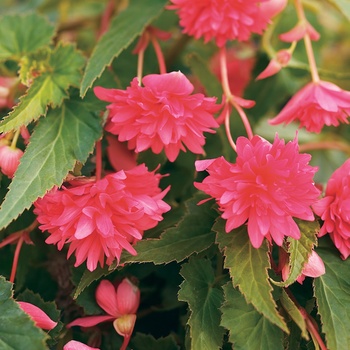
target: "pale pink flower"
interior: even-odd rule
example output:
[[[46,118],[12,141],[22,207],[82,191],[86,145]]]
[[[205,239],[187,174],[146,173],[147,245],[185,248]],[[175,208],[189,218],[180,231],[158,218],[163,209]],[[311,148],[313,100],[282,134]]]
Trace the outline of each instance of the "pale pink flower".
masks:
[[[196,161],[196,170],[201,171],[206,170],[210,174],[200,183],[195,183],[196,187],[217,200],[223,218],[227,220],[225,229],[227,233],[234,229],[239,227],[247,222],[249,237],[253,247],[257,248],[261,246],[264,237],[275,241],[277,245],[282,245],[284,236],[289,236],[296,239],[300,239],[300,230],[292,217],[310,221],[314,220],[314,216],[310,207],[317,199],[320,192],[314,185],[313,178],[317,168],[308,165],[311,158],[310,154],[299,154],[297,139],[286,143],[276,135],[273,145],[259,136],[255,136],[250,140],[242,136],[237,139],[237,158],[235,164],[229,163],[222,157],[216,159]]]
[[[23,155],[23,151],[22,150],[18,148],[14,148],[9,145],[0,145],[0,166],[1,172],[10,178],[12,178],[20,163],[20,159]]]
[[[52,320],[47,314],[38,307],[30,303],[26,302],[19,301],[17,302],[22,310],[31,317],[37,327],[47,330],[51,330],[56,327],[57,323]]]
[[[300,121],[300,127],[305,127],[308,131],[318,133],[321,131],[324,125],[331,126],[339,126],[340,122],[348,124],[349,123],[347,119],[350,113],[350,92],[341,89],[336,85],[329,82],[322,81],[318,82],[310,82],[295,94],[276,117],[269,121],[270,124],[275,125],[283,123],[288,124],[294,121]]]
[[[35,202],[35,212],[42,231],[46,230],[51,234],[45,241],[49,244],[57,244],[60,251],[65,243],[69,243],[68,257],[75,253],[76,258],[75,267],[87,260],[87,268],[91,271],[95,270],[98,262],[103,266],[105,258],[109,266],[115,258],[119,261],[123,248],[133,255],[137,254],[132,245],[143,238],[143,231],[155,227],[162,218],[162,214],[170,210],[170,206],[162,200],[170,188],[163,191],[159,188],[159,182],[162,176],[154,172],[149,172],[144,164],[129,170],[110,174],[101,180],[86,182],[79,185],[79,181],[72,181],[76,186],[59,189],[55,188],[41,199]]]
[[[137,286],[132,283],[128,278],[124,278],[122,282],[116,287],[108,280],[102,280],[96,290],[96,294],[95,295],[97,303],[108,315],[89,316],[77,319],[67,325],[67,327],[77,326],[86,327],[90,327],[106,321],[113,321],[113,325],[119,335],[124,336],[124,341],[123,345],[126,347],[133,331],[136,320],[136,313],[140,303],[140,291]]]
[[[71,340],[63,346],[63,350],[101,350],[98,348],[94,348],[84,344],[78,341],[72,340]]]
[[[266,68],[257,76],[256,80],[259,80],[264,79],[273,75],[277,74],[282,68],[287,66],[292,56],[290,51],[288,50],[281,50],[277,52],[275,57],[271,59],[271,60]]]
[[[247,41],[252,33],[261,34],[269,22],[270,18],[265,17],[266,14],[261,11],[261,3],[270,1],[268,0],[194,0],[190,1],[186,0],[171,0],[172,4],[167,8],[177,10],[180,20],[180,24],[183,28],[183,32],[195,37],[197,39],[203,37],[205,43],[210,41],[211,39],[215,39],[216,43],[219,47],[223,47],[227,41],[237,39],[240,41]]]
[[[339,251],[340,251],[342,259],[347,259],[350,254],[350,158],[346,162],[333,173],[328,182],[324,198],[320,199],[317,203],[313,205],[314,212],[321,217],[324,222],[319,233],[319,237],[329,233],[332,240]]]
[[[204,132],[215,133],[212,129],[219,126],[212,115],[219,110],[220,106],[215,104],[216,98],[209,98],[201,94],[192,94],[194,87],[182,72],[171,72],[173,73],[147,75],[142,79],[143,87],[139,86],[137,77],[133,79],[130,86],[126,90],[110,89],[99,87],[94,88],[95,95],[102,100],[112,103],[107,107],[110,111],[106,126],[106,130],[118,136],[119,141],[128,141],[129,149],[135,149],[136,153],[151,148],[154,153],[158,154],[164,149],[169,160],[174,161],[181,150],[186,152],[185,145],[191,152],[202,155],[205,142]]]
[[[301,274],[296,280],[298,283],[302,284],[306,277],[309,277],[316,278],[324,274],[325,274],[325,267],[323,262],[320,256],[314,251],[312,251],[310,255],[306,264],[305,264]],[[288,259],[286,259],[286,262],[282,269],[282,278],[284,281],[288,279],[289,274],[290,270],[288,262]]]
[[[245,89],[251,80],[252,76],[252,72],[256,61],[254,49],[251,45],[246,45],[235,48],[228,48],[226,52],[227,54],[227,72],[229,84],[230,89],[233,95],[242,97]],[[210,61],[210,68],[221,82],[220,58],[220,54],[221,53],[217,52]]]

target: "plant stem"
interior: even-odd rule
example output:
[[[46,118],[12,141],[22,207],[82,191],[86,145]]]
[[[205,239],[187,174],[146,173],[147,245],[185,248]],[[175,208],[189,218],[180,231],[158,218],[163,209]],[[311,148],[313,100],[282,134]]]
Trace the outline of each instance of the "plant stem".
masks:
[[[12,140],[10,148],[11,147],[12,149],[16,149],[16,145],[18,140],[18,138],[20,134],[20,129],[17,129]]]
[[[139,86],[141,86],[141,84],[143,73],[144,54],[145,49],[141,50],[140,51],[138,54],[137,74],[137,78],[139,83]]]
[[[167,72],[166,67],[164,56],[158,41],[155,36],[151,34],[151,38],[152,44],[154,48],[157,57],[160,73],[160,74],[164,74]]]
[[[96,175],[96,181],[100,180],[102,175],[102,150],[101,141],[97,141],[96,144]]]
[[[315,150],[327,149],[330,150],[339,150],[344,152],[345,153],[350,154],[350,145],[347,144],[343,142],[335,141],[320,141],[318,142],[312,142],[299,145],[299,151],[301,152],[305,152]]]
[[[230,108],[227,108],[226,114],[225,117],[225,127],[226,135],[230,145],[235,152],[236,152],[236,146],[235,142],[234,142],[231,134],[230,125]]]
[[[12,267],[10,278],[10,282],[14,283],[17,268],[18,264],[19,256],[24,239],[22,234],[19,238],[15,251]]]

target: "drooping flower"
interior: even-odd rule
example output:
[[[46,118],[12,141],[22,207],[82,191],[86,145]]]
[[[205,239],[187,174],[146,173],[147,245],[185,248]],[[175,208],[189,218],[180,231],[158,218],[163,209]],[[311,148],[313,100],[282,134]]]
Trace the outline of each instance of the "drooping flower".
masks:
[[[180,24],[183,28],[183,32],[195,37],[197,39],[203,37],[205,42],[209,42],[211,39],[215,39],[216,43],[219,47],[223,47],[227,41],[237,39],[240,41],[247,41],[252,33],[262,34],[270,19],[266,17],[266,13],[261,10],[261,3],[271,1],[269,0],[195,0],[191,1],[183,0],[171,0],[172,5],[168,6],[169,9],[177,10],[180,20]]]
[[[14,148],[9,145],[0,145],[0,168],[1,172],[10,178],[12,178],[19,165],[23,152],[22,150],[18,148]]]
[[[256,80],[259,80],[264,79],[273,75],[277,74],[282,68],[287,66],[292,56],[290,51],[288,50],[281,50],[277,52],[275,57],[271,59],[271,60],[266,68],[257,76]]]
[[[132,334],[136,320],[136,313],[140,303],[140,291],[136,285],[131,282],[128,278],[124,278],[120,284],[115,287],[109,280],[102,280],[96,290],[96,294],[95,295],[97,303],[108,315],[89,316],[77,319],[67,325],[67,327],[77,326],[86,327],[90,327],[106,321],[113,321],[113,325],[118,334],[124,337],[124,341],[123,345],[126,348]]]
[[[350,254],[350,158],[346,162],[333,173],[328,182],[324,198],[320,199],[317,203],[313,205],[314,212],[321,217],[324,222],[319,233],[319,237],[329,233],[330,237],[341,254],[342,259],[347,259]]]
[[[309,277],[316,278],[324,274],[325,274],[325,266],[320,256],[313,250],[310,255],[306,264],[305,264],[301,274],[296,280],[298,283],[302,284],[306,277]],[[286,281],[289,275],[290,271],[288,260],[288,254],[285,253],[286,257],[287,257],[284,265],[282,268],[282,278],[285,282]]]
[[[51,330],[56,327],[57,323],[52,320],[47,314],[38,307],[30,303],[26,302],[19,301],[17,302],[22,310],[31,317],[37,327],[41,328],[45,330]]]
[[[317,199],[320,192],[314,185],[313,177],[317,169],[309,165],[311,155],[298,153],[298,144],[296,139],[286,143],[276,135],[273,144],[258,136],[254,136],[251,140],[241,136],[237,140],[237,158],[235,164],[229,163],[222,157],[216,159],[196,161],[196,170],[201,171],[205,170],[210,174],[200,183],[195,183],[196,187],[217,200],[223,218],[227,220],[225,229],[227,233],[247,222],[250,241],[255,248],[261,247],[264,237],[275,241],[277,245],[282,245],[284,236],[289,236],[296,239],[300,239],[300,230],[292,217],[310,221],[314,220],[314,216],[310,207]]]
[[[150,171],[142,164],[130,170],[110,174],[98,181],[87,181],[82,184],[77,181],[70,182],[76,186],[56,188],[35,202],[35,213],[40,224],[39,228],[43,231],[47,230],[51,234],[45,241],[49,244],[57,244],[60,251],[65,243],[69,243],[68,257],[75,253],[76,258],[75,267],[87,260],[87,268],[91,271],[96,269],[98,261],[102,267],[106,258],[106,262],[109,266],[114,259],[119,259],[123,249],[127,250],[130,254],[136,255],[137,253],[132,245],[142,238],[144,231],[154,227],[162,220],[162,214],[170,210],[170,206],[162,200],[170,188],[163,191],[159,188],[160,175]]]
[[[63,346],[63,350],[101,350],[98,348],[94,348],[80,342],[79,341],[71,340]]]
[[[194,87],[182,72],[173,72],[165,74],[153,74],[145,76],[142,80],[143,87],[139,86],[137,78],[132,79],[131,86],[124,90],[97,87],[93,90],[98,98],[112,103],[108,106],[109,114],[106,130],[118,136],[119,141],[128,141],[129,148],[139,152],[151,148],[154,153],[158,154],[164,149],[169,160],[174,161],[181,150],[186,152],[185,145],[191,152],[202,155],[205,142],[204,132],[214,132],[211,128],[219,127],[213,116],[221,107],[215,103],[216,98],[209,98],[201,94],[192,94]]]
[[[350,92],[341,89],[336,85],[329,82],[321,81],[317,83],[313,81],[309,83],[296,93],[276,117],[270,120],[270,124],[275,125],[283,123],[289,124],[294,121],[300,121],[300,127],[304,127],[309,131],[319,133],[322,129],[324,125],[331,126],[337,126],[341,123],[349,123],[347,119],[350,114]]]
[[[245,89],[251,80],[252,76],[252,72],[255,64],[255,53],[252,45],[240,45],[242,46],[227,49],[227,73],[229,82],[229,86],[231,91],[233,95],[237,96],[242,97]],[[221,53],[217,52],[210,61],[210,67],[214,73],[218,78],[221,82],[220,61],[220,54]]]

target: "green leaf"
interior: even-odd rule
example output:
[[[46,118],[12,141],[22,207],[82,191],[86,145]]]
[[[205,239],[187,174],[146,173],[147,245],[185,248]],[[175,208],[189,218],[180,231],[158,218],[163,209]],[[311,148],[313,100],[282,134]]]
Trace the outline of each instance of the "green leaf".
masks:
[[[18,305],[13,298],[12,284],[8,282],[0,275],[0,349],[5,350],[43,350],[47,349],[45,343],[47,336],[43,331],[35,326],[33,321],[30,318]]]
[[[94,143],[101,135],[101,130],[100,119],[92,112],[86,108],[86,104],[77,97],[67,101],[58,109],[50,110],[46,117],[41,120],[35,129],[30,142],[22,158],[13,180],[9,188],[10,189],[0,209],[0,229],[6,226],[33,203],[37,198],[42,196],[55,185],[60,186],[68,171],[73,169],[76,161],[85,162],[88,156],[93,150]]]
[[[140,241],[134,246],[138,254],[135,256],[123,252],[120,263],[151,262],[155,264],[159,264],[168,263],[172,261],[180,262],[194,253],[198,253],[206,249],[215,242],[215,234],[210,230],[218,214],[212,208],[212,203],[208,202],[201,205],[196,204],[204,197],[197,195],[186,202],[185,209],[185,214],[181,221],[177,225],[165,230],[159,239],[148,239]]]
[[[328,0],[329,4],[330,3],[334,6],[349,20],[350,20],[350,1],[348,0]]]
[[[49,106],[56,107],[62,104],[63,99],[68,97],[67,89],[71,86],[79,86],[81,76],[80,72],[84,63],[84,57],[77,51],[73,45],[67,44],[59,44],[53,51],[48,59],[46,71],[36,78],[28,90],[27,94],[21,98],[20,104],[16,106],[9,116],[2,120],[0,124],[0,132],[7,132],[27,124],[43,115],[46,115]]]
[[[321,316],[322,330],[325,333],[327,342],[327,349],[332,350],[346,350],[350,349],[350,305],[349,301],[350,289],[350,258],[344,261],[339,257],[339,253],[335,248],[329,249],[332,244],[328,238],[320,239],[320,244],[327,241],[328,245],[323,244],[317,251],[325,265],[326,273],[314,280],[314,292],[318,308],[318,312]]]
[[[214,286],[215,276],[210,261],[206,259],[191,258],[190,261],[182,266],[180,273],[185,279],[180,286],[180,290],[178,294],[179,300],[188,302],[191,314],[188,320],[188,325],[190,326],[191,350],[211,350],[220,349],[222,345],[224,330],[220,325],[220,320],[221,314],[219,309],[223,300],[223,294],[222,289]]]
[[[137,334],[132,338],[131,344],[133,349],[146,350],[177,350],[180,348],[179,347],[176,343],[174,338],[170,335],[166,337],[162,337],[158,339],[155,339],[152,335],[139,333],[135,333]]]
[[[301,234],[299,241],[289,237],[288,238],[289,246],[288,251],[289,255],[289,267],[290,271],[287,280],[283,282],[277,282],[271,279],[273,283],[279,286],[288,286],[294,282],[301,274],[305,264],[306,264],[313,249],[316,244],[317,246],[317,239],[316,237],[319,230],[319,225],[317,221],[311,222],[304,221],[295,219],[299,227]]]
[[[280,300],[281,304],[285,310],[291,318],[298,326],[300,329],[302,333],[302,337],[307,340],[309,340],[309,338],[306,326],[305,320],[301,313],[295,304],[290,298],[285,290],[286,289],[283,289],[279,300]]]
[[[223,286],[224,292],[224,299],[225,301],[221,308],[222,316],[221,325],[229,330],[229,339],[233,344],[235,350],[247,350],[245,349],[256,350],[264,349],[283,350],[283,332],[262,315],[250,304],[248,304],[243,296],[238,290],[234,289],[231,282],[229,282]]]
[[[282,317],[276,310],[276,304],[271,293],[273,289],[269,281],[268,271],[270,264],[267,245],[265,241],[259,249],[256,249],[251,245],[247,231],[247,229],[245,225],[228,233],[225,232],[224,225],[224,220],[219,219],[212,229],[218,233],[216,239],[220,249],[224,253],[225,259],[224,267],[229,269],[230,275],[232,279],[234,287],[238,286],[240,291],[245,296],[247,303],[252,303],[254,307],[268,319],[283,330],[288,333],[288,329]]]
[[[166,4],[168,0],[133,0],[128,7],[115,18],[112,21],[109,29],[101,38],[94,50],[88,62],[81,86],[80,95],[84,96],[88,88],[90,88],[95,80],[102,74],[106,66],[110,65],[114,59],[125,49],[129,46],[136,37],[142,33],[146,26],[150,24],[161,12]]]
[[[20,15],[6,15],[0,18],[0,61],[8,59],[19,60],[24,56],[35,51],[44,46],[50,44],[52,38],[54,34],[54,26],[48,22],[45,18],[37,14],[33,13],[32,14]]]

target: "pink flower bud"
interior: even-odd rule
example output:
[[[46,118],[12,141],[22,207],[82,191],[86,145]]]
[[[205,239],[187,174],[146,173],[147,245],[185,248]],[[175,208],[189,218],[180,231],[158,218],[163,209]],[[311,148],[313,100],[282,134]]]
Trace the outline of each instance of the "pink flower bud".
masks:
[[[30,316],[35,323],[36,326],[46,330],[52,330],[57,324],[57,322],[55,322],[43,311],[38,307],[30,303],[24,302],[18,302],[18,303],[20,307],[24,312]]]
[[[126,277],[118,286],[116,291],[117,297],[117,307],[121,315],[135,314],[139,306],[140,302],[140,291],[137,286],[136,286]]]
[[[5,145],[0,147],[0,168],[2,173],[6,175],[10,178],[12,178],[20,162],[20,158],[22,157],[23,153],[23,151],[17,148],[12,148],[11,146]]]
[[[63,350],[101,350],[98,348],[94,348],[84,344],[78,341],[72,340],[70,341],[64,345]]]
[[[320,256],[314,251],[313,250],[311,254],[309,257],[308,261],[305,265],[303,269],[302,273],[297,279],[297,281],[301,284],[302,284],[306,276],[315,278],[325,274],[325,267],[323,262]]]
[[[290,51],[286,50],[282,50],[278,51],[275,58],[273,58],[263,72],[262,72],[257,76],[256,80],[261,80],[276,74],[277,73],[284,67],[288,64],[292,56]]]
[[[260,6],[262,14],[264,17],[269,19],[274,17],[278,14],[283,11],[287,4],[288,0],[269,0],[271,1],[263,2],[260,5]]]

